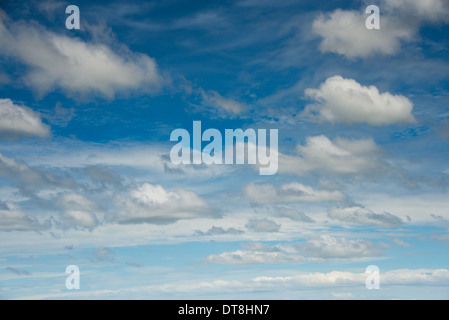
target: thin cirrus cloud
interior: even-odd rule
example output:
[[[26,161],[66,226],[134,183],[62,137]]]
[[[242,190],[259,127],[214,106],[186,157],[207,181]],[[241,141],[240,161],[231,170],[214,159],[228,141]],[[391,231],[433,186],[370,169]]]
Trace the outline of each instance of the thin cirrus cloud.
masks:
[[[371,171],[382,166],[381,160],[379,159],[380,149],[372,139],[365,139],[353,140],[337,137],[333,141],[323,135],[318,136],[307,137],[304,145],[299,144],[297,147],[298,156],[281,154],[279,156],[279,173],[303,175],[313,172],[320,171],[340,175],[349,175],[362,173]]]
[[[48,137],[50,134],[50,128],[42,122],[40,115],[29,108],[25,106],[19,106],[15,104],[9,99],[0,99],[0,137],[8,138],[21,137],[29,137],[33,136],[42,137]]]
[[[130,90],[141,90],[147,92],[157,92],[161,87],[164,80],[160,74],[155,60],[146,54],[134,53],[127,49],[117,51],[105,44],[84,42],[79,39],[56,34],[37,24],[28,25],[18,22],[10,22],[6,14],[0,12],[0,54],[5,56],[12,57],[28,67],[28,72],[23,76],[23,81],[41,95],[45,94],[57,88],[73,96],[83,96],[92,95],[104,97],[111,99],[119,92]]]
[[[284,184],[280,186],[276,186],[269,184],[258,184],[250,183],[244,187],[244,195],[251,201],[257,203],[296,202],[315,202],[338,201],[342,201],[345,199],[345,195],[339,191],[316,190],[311,187],[295,182],[293,183]]]
[[[237,116],[243,113],[248,110],[248,106],[241,102],[237,101],[233,99],[222,97],[217,91],[211,90],[206,91],[200,87],[199,92],[201,94],[203,107],[204,107],[212,111],[218,116],[222,118],[233,117]]]
[[[321,14],[314,19],[311,31],[323,38],[318,48],[323,52],[331,52],[343,55],[350,59],[371,57],[377,54],[384,55],[392,55],[398,53],[402,43],[411,41],[415,38],[420,26],[427,23],[435,24],[448,21],[449,5],[446,0],[430,0],[426,1],[416,0],[390,0],[379,3],[380,13],[380,30],[370,30],[365,27],[365,22],[368,16],[364,9],[359,11],[337,9],[331,13]]]
[[[412,102],[406,97],[399,95],[393,95],[388,92],[382,93],[374,86],[363,86],[352,79],[346,79],[340,76],[334,76],[327,79],[322,83],[318,89],[305,89],[305,96],[317,102],[306,106],[304,111],[304,115],[322,122],[341,123],[351,124],[360,123],[364,123],[375,126],[386,125],[397,123],[414,123],[416,121],[412,114],[413,106]]]

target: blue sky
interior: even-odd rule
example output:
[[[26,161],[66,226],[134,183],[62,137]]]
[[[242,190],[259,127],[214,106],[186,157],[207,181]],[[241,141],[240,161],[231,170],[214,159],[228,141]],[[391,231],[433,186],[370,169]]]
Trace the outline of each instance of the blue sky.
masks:
[[[449,5],[445,0],[323,1],[127,1],[22,1],[3,1],[0,6],[0,299],[426,299],[448,299],[449,278],[448,141],[449,135]],[[179,127],[191,132],[193,121],[202,121],[202,129],[277,129],[279,134],[279,167],[276,175],[259,175],[258,165],[174,165],[170,160],[170,133]],[[81,289],[69,291],[65,286],[67,265],[80,267]],[[72,3],[80,8],[80,29],[67,30],[65,8]],[[380,7],[380,30],[368,30],[365,25],[367,5]],[[367,290],[365,268],[376,264],[380,270],[380,290]]]

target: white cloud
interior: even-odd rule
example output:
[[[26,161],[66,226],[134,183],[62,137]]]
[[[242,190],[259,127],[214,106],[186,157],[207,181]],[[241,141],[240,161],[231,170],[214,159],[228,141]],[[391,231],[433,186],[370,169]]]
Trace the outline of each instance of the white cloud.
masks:
[[[9,22],[5,14],[0,14],[0,54],[11,56],[28,67],[28,73],[24,78],[24,82],[41,94],[45,94],[57,88],[62,89],[70,95],[83,96],[92,94],[112,98],[118,92],[126,90],[142,90],[146,92],[153,92],[159,90],[163,80],[158,71],[156,63],[153,59],[144,54],[134,53],[120,45],[117,50],[101,43],[87,43],[78,39],[56,34],[39,25],[27,25],[17,22]]]
[[[365,6],[358,11],[338,9],[330,13],[322,14],[315,18],[312,25],[312,31],[323,38],[319,47],[322,52],[334,52],[350,58],[363,57],[371,57],[379,54],[390,55],[397,53],[400,49],[402,42],[413,41],[417,36],[420,26],[427,23],[440,23],[449,21],[449,5],[446,0],[387,0],[380,3],[380,30],[368,30],[365,26],[365,21],[369,15],[365,13]]]
[[[122,223],[140,223],[144,222],[151,223],[168,223],[173,222],[179,219],[190,219],[210,215],[209,208],[205,201],[194,192],[180,188],[175,191],[166,191],[162,186],[145,183],[140,186],[130,191],[127,196],[116,196],[115,201],[121,211],[117,214],[111,214],[108,219]]]
[[[377,214],[370,210],[362,207],[356,206],[351,207],[339,208],[332,208],[328,213],[329,217],[343,222],[359,224],[366,225],[376,225],[384,227],[396,227],[404,223],[402,220],[396,216],[386,212],[381,214]]]
[[[345,199],[345,195],[338,191],[316,190],[311,187],[303,185],[304,184],[294,182],[294,183],[285,184],[280,186],[276,186],[269,184],[258,184],[250,183],[243,188],[245,196],[252,202],[261,203],[286,202],[312,202],[335,201],[341,201]]]
[[[0,137],[5,136],[5,137],[34,136],[45,137],[50,135],[50,131],[48,126],[42,123],[40,115],[29,108],[25,106],[20,106],[16,105],[9,99],[0,99]]]
[[[390,18],[383,14],[381,16],[381,28],[378,30],[368,30],[365,26],[365,21],[368,16],[364,11],[346,11],[338,9],[329,14],[317,16],[312,25],[312,31],[323,38],[319,46],[321,52],[332,52],[344,55],[349,58],[374,56],[377,54],[391,55],[397,52],[400,48],[401,41],[407,40],[411,40],[415,32],[415,28],[399,23],[394,18]]]
[[[380,93],[375,86],[366,87],[361,85],[353,79],[345,79],[340,76],[334,76],[329,78],[321,84],[319,89],[305,89],[306,96],[318,102],[317,103],[306,106],[304,114],[312,118],[316,117],[320,121],[324,121],[333,123],[340,122],[349,124],[358,123],[366,123],[372,125],[387,125],[400,122],[416,122],[412,114],[413,105],[406,97],[399,95],[393,95],[388,92]]]
[[[273,221],[266,218],[261,219],[257,219],[253,218],[255,219],[250,219],[246,225],[247,228],[253,231],[258,232],[278,232],[280,228],[280,225]]]
[[[372,170],[380,166],[380,162],[378,158],[379,149],[372,139],[350,140],[342,138],[337,138],[332,141],[324,135],[307,137],[305,145],[298,145],[297,150],[300,156],[295,156],[279,154],[279,167],[278,171],[281,173],[293,173],[301,175],[315,171],[324,171],[328,173],[343,174],[354,174]]]
[[[380,256],[383,252],[370,241],[361,239],[355,239],[335,238],[329,235],[321,235],[318,237],[309,239],[305,242],[297,245],[297,249],[311,257],[327,259],[333,258],[346,259]]]
[[[331,292],[332,296],[338,299],[349,299],[354,298],[354,295],[350,292]]]
[[[268,264],[293,263],[300,263],[305,262],[308,260],[295,252],[288,252],[277,246],[273,246],[269,247],[257,242],[254,242],[244,246],[244,250],[238,250],[231,252],[226,252],[216,255],[211,255],[206,258],[207,262],[215,264],[234,265]]]

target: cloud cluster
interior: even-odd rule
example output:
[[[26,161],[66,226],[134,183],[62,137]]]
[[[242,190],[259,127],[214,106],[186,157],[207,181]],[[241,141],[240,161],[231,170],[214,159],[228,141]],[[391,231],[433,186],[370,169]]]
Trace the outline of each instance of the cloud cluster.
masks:
[[[44,230],[50,228],[51,224],[48,220],[41,222],[35,217],[25,213],[11,205],[5,204],[0,203],[0,231],[25,231],[29,230],[36,231]]]
[[[48,126],[42,123],[40,115],[29,108],[25,106],[20,106],[16,105],[9,99],[0,99],[0,137],[27,137],[31,136],[46,137],[50,135],[50,130]]]
[[[380,93],[375,86],[366,87],[361,85],[353,79],[345,79],[340,76],[334,76],[327,79],[321,84],[319,89],[305,89],[305,96],[317,102],[306,106],[304,114],[312,118],[316,118],[320,121],[334,123],[339,122],[349,124],[360,123],[364,123],[377,126],[398,123],[411,123],[416,122],[412,114],[413,105],[406,97],[399,95],[393,95],[388,92]]]
[[[160,89],[163,79],[158,70],[155,60],[144,54],[135,53],[123,48],[116,50],[103,43],[85,42],[79,39],[53,33],[40,25],[9,21],[3,11],[0,15],[0,54],[12,57],[27,67],[28,71],[23,80],[26,84],[42,95],[58,88],[73,96],[80,96],[93,95],[112,98],[119,92],[126,90],[141,90],[147,92],[154,92]]]

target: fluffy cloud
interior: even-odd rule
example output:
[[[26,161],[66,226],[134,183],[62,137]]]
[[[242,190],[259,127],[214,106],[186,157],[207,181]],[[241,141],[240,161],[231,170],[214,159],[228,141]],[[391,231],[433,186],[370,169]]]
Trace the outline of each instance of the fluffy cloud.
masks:
[[[187,219],[201,217],[210,214],[209,208],[205,201],[193,192],[183,189],[179,189],[175,191],[166,191],[162,186],[145,183],[140,186],[130,191],[127,196],[117,196],[115,201],[120,209],[119,214],[110,214],[109,219],[122,223],[140,223],[144,222],[151,223],[168,223],[173,222],[179,219]]]
[[[36,24],[26,25],[21,22],[9,22],[4,12],[0,16],[0,54],[11,56],[28,67],[28,72],[23,81],[42,95],[56,88],[62,89],[70,95],[83,96],[90,94],[113,98],[116,93],[125,90],[134,90],[141,89],[149,92],[159,90],[163,80],[153,59],[144,54],[134,53],[122,46],[114,49],[105,44],[99,43],[87,43],[78,39],[56,34]]]
[[[40,115],[29,108],[25,106],[20,106],[16,105],[9,99],[0,99],[0,137],[11,137],[32,136],[45,137],[50,135],[50,131],[48,126],[42,123]]]
[[[276,216],[286,218],[288,218],[294,221],[298,221],[310,223],[314,222],[316,222],[304,213],[297,210],[295,207],[286,205],[279,205],[275,207],[276,212]]]
[[[329,217],[343,222],[359,224],[366,225],[376,225],[384,227],[396,227],[402,224],[403,222],[400,218],[387,212],[380,214],[375,213],[368,209],[361,207],[356,206],[354,207],[338,208],[334,208],[329,211],[328,214]]]
[[[335,238],[329,235],[322,235],[315,238],[309,239],[305,242],[297,245],[297,249],[311,257],[327,259],[333,258],[346,259],[381,256],[382,251],[371,242],[367,240],[359,239],[355,239]]]
[[[316,190],[308,186],[296,182],[294,183],[285,184],[277,187],[270,184],[257,184],[251,183],[245,186],[243,190],[245,195],[250,201],[258,203],[289,202],[312,202],[335,201],[341,201],[345,199],[345,197],[341,192],[337,191]]]
[[[279,154],[279,173],[294,173],[300,175],[306,174],[315,171],[323,171],[328,173],[341,174],[354,174],[372,170],[381,165],[378,155],[379,149],[372,139],[350,140],[342,138],[336,138],[333,142],[325,136],[321,136],[307,137],[305,145],[298,145],[297,150],[300,156],[294,156]]]
[[[325,15],[321,15],[316,18],[312,25],[312,31],[323,38],[319,46],[321,52],[332,52],[347,56],[349,58],[373,56],[379,54],[391,55],[397,52],[400,48],[401,41],[407,40],[411,40],[415,32],[414,28],[409,27],[396,22],[394,18],[389,18],[383,15],[381,18],[381,29],[377,30],[368,30],[365,26],[365,21],[368,16],[362,11],[346,11],[338,9],[333,12]]]
[[[401,122],[416,122],[412,114],[413,105],[406,97],[399,95],[393,95],[388,92],[380,93],[375,86],[366,87],[361,85],[353,79],[345,79],[340,76],[334,76],[329,78],[321,84],[319,89],[305,89],[306,96],[313,100],[317,101],[317,103],[306,106],[304,114],[313,118],[315,117],[320,121],[324,121],[333,123],[337,122],[341,122],[349,124],[358,123],[366,123],[372,125],[386,125]]]
[[[398,52],[402,42],[411,41],[415,37],[420,26],[425,23],[438,23],[448,21],[449,5],[445,0],[390,0],[381,2],[380,30],[368,30],[365,26],[365,21],[369,15],[365,13],[365,7],[359,11],[347,11],[338,9],[330,13],[318,15],[312,25],[312,31],[323,38],[319,47],[322,52],[332,52],[344,55],[349,58],[375,56],[376,54],[391,55]]]
[[[246,225],[246,227],[252,231],[259,232],[278,232],[280,228],[280,225],[273,221],[266,218],[262,218],[264,219],[250,219]]]
[[[207,262],[215,264],[236,265],[265,264],[292,263],[298,263],[305,262],[308,260],[295,252],[288,252],[277,246],[273,246],[269,247],[264,245],[261,243],[254,242],[244,246],[244,250],[238,250],[231,252],[226,252],[216,255],[211,255],[206,258]]]

